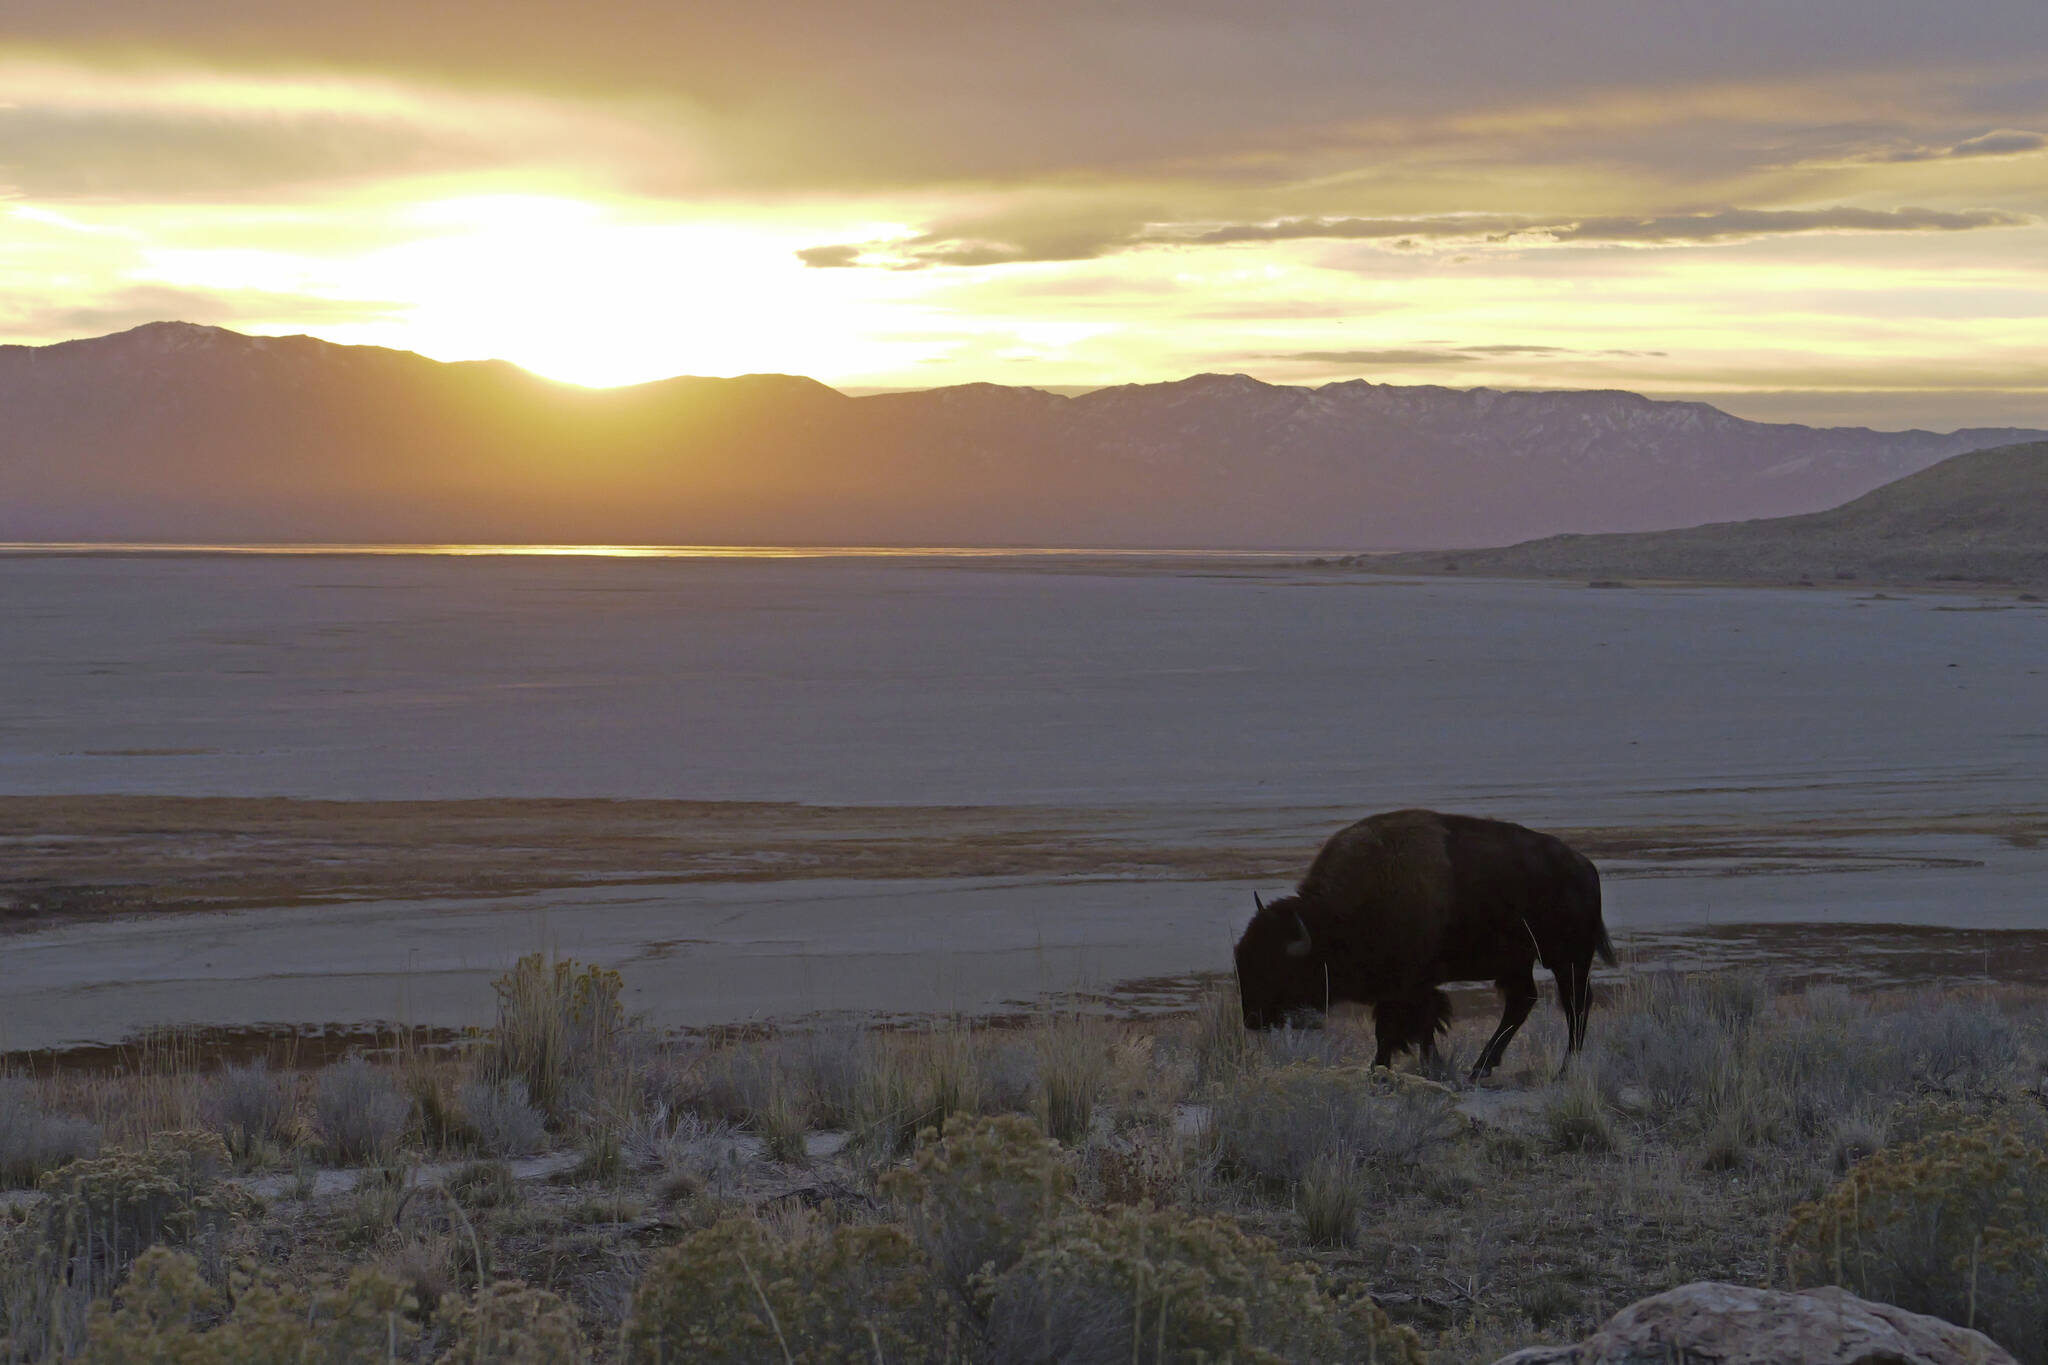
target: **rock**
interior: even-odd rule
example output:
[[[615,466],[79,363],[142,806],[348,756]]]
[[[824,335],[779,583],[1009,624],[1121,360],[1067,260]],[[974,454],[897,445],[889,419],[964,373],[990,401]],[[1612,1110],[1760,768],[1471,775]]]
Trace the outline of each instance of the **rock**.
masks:
[[[1624,1308],[1590,1337],[1575,1346],[1528,1348],[1501,1359],[1495,1365],[1662,1365],[1674,1361],[1711,1361],[1718,1365],[2017,1365],[2014,1357],[1981,1334],[1932,1317],[1865,1300],[1834,1287],[1789,1292],[1702,1281],[1672,1290]]]

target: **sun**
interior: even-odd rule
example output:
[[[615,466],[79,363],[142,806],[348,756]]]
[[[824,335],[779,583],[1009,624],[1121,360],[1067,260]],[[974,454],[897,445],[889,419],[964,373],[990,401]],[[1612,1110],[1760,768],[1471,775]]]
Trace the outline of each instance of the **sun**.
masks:
[[[503,358],[548,378],[589,386],[620,386],[683,374],[720,375],[769,371],[835,376],[891,370],[918,363],[920,343],[893,339],[875,325],[902,292],[875,272],[809,270],[795,254],[821,230],[809,216],[733,215],[679,220],[623,205],[564,196],[494,193],[427,199],[397,209],[396,242],[328,263],[321,284],[327,293],[397,301],[387,318],[322,329],[333,340],[404,347],[440,359]]]

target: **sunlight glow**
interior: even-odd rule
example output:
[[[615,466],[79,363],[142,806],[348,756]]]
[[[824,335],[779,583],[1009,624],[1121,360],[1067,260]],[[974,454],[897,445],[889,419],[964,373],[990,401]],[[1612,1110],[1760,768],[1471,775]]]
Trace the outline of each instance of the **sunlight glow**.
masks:
[[[412,69],[227,65],[132,52],[90,60],[0,43],[0,85],[13,138],[0,153],[0,342],[45,343],[170,318],[409,350],[442,360],[502,358],[562,382],[608,387],[688,374],[794,373],[844,387],[900,388],[974,382],[1080,387],[1238,370],[1276,381],[1619,388],[1656,393],[2000,389],[2021,406],[2037,391],[2048,304],[2048,147],[2028,141],[2048,118],[2019,106],[1985,127],[2015,129],[2009,155],[1944,155],[1981,128],[1940,122],[1858,143],[1838,131],[1893,98],[1886,79],[1698,82],[1681,89],[1619,87],[1334,124],[1292,149],[1215,150],[1210,162],[998,177],[957,170],[925,177],[845,164],[806,181],[775,179],[773,161],[799,127],[769,129],[702,101],[619,98],[563,86],[437,79]],[[1820,232],[1707,242],[1620,231],[1591,241],[1499,230],[1502,223],[1613,214],[1617,223],[1727,209],[1897,211],[1993,214],[1993,225],[1965,231]],[[1429,222],[1417,238],[1271,233],[1264,228],[1350,216]],[[1731,154],[1781,128],[1810,138],[1797,159]],[[1636,139],[1670,139],[1670,179],[1629,169]]]

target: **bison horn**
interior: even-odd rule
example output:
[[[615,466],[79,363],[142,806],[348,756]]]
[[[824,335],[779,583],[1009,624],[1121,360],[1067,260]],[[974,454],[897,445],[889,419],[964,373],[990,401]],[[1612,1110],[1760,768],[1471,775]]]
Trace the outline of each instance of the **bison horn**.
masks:
[[[1254,895],[1255,907],[1259,913],[1263,913],[1265,908],[1262,899],[1255,890]]]
[[[1312,947],[1312,939],[1307,927],[1298,912],[1295,917],[1300,931],[1300,938],[1287,944],[1286,954],[1291,957],[1302,957],[1308,955]]]

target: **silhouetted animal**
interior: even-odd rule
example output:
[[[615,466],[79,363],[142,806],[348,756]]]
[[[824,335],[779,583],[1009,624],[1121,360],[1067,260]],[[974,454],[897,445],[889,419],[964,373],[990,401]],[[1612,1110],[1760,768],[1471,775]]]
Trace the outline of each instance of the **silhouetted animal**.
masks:
[[[1590,966],[1596,954],[1611,966],[1616,962],[1602,919],[1599,877],[1592,863],[1560,840],[1512,823],[1412,809],[1370,816],[1331,836],[1292,895],[1258,908],[1234,950],[1245,1026],[1269,1029],[1344,1000],[1373,1006],[1379,1066],[1413,1046],[1428,1060],[1451,1015],[1448,998],[1436,987],[1447,981],[1492,980],[1503,996],[1501,1021],[1471,1070],[1474,1080],[1491,1072],[1538,997],[1532,971],[1539,962],[1553,973],[1568,1023],[1568,1056],[1582,1048],[1590,999]]]

